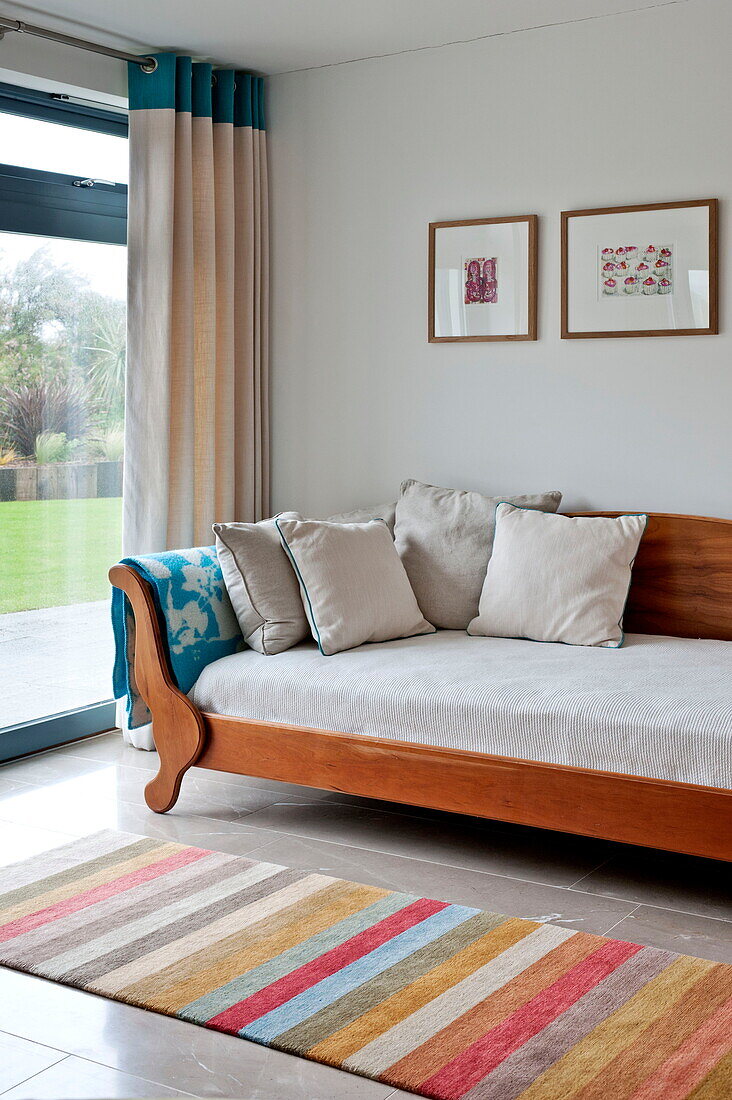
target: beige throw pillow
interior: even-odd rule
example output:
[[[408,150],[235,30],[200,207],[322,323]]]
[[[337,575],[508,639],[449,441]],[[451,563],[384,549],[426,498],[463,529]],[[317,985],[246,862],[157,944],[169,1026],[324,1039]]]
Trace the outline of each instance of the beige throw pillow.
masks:
[[[274,518],[257,523],[226,523],[213,525],[218,556],[226,588],[246,643],[252,648],[265,655],[273,655],[287,650],[309,636],[310,630],[303,608],[298,582],[282,544]],[[300,518],[297,512],[282,513],[288,518]]]
[[[423,615],[438,628],[465,630],[478,611],[478,603],[492,547],[496,506],[504,499],[523,507],[556,513],[561,501],[561,493],[557,491],[533,495],[489,497],[479,493],[436,487],[408,479],[402,485],[396,508],[395,543]]]
[[[331,655],[367,642],[376,642],[434,632],[434,627],[423,618],[386,524],[382,519],[362,523],[339,523],[324,521],[277,518],[276,524],[300,582],[303,602],[313,635],[323,655]]]
[[[496,510],[496,529],[492,554],[481,595],[478,615],[468,626],[469,635],[519,638],[584,646],[619,647],[623,643],[622,618],[630,584],[632,567],[647,520],[647,515],[625,515],[616,519],[600,517],[573,517],[545,514],[501,503]]]

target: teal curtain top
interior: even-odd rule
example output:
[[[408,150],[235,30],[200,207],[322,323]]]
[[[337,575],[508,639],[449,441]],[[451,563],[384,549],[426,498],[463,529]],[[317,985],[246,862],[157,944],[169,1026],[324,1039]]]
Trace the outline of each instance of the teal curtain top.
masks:
[[[195,62],[189,57],[166,53],[153,54],[159,65],[154,73],[145,73],[138,64],[128,64],[129,110],[146,110],[171,109],[183,113],[191,113],[193,117],[211,117],[215,123],[225,123],[265,130],[264,99],[264,82],[262,78],[230,69],[213,70],[211,63]]]

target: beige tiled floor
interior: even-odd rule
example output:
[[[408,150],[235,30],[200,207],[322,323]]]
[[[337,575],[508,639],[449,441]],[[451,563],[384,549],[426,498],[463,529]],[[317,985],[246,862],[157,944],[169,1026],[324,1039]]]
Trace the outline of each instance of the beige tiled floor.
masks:
[[[107,735],[0,767],[0,866],[53,847],[72,837],[108,827],[190,843],[516,915],[557,923],[732,963],[732,876],[727,865],[415,809],[212,772],[193,771],[185,778],[181,799],[170,815],[154,816],[143,803],[142,790],[157,757],[124,747],[118,735]],[[372,1082],[234,1038],[8,970],[0,970],[0,1094],[5,1098],[165,1097],[169,1096],[246,1097],[255,1100],[384,1100],[404,1095]]]

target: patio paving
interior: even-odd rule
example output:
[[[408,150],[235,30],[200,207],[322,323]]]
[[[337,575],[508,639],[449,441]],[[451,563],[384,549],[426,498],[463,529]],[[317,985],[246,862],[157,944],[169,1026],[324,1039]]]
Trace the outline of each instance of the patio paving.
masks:
[[[108,600],[0,615],[0,728],[31,721],[111,698],[111,680],[113,657],[113,643]]]

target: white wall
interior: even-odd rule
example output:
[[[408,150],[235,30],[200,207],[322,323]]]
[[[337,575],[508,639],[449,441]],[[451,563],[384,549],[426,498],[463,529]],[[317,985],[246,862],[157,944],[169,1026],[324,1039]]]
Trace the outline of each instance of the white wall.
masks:
[[[125,107],[127,103],[127,71],[125,63],[106,57],[15,32],[8,32],[0,42],[0,81],[47,91],[55,91]],[[7,12],[3,4],[3,13],[12,18],[28,18],[14,10]]]
[[[726,205],[732,191],[732,145],[730,138],[732,7],[726,0],[692,0],[686,4],[269,79],[269,113],[273,216],[273,503],[321,514],[394,496],[403,477],[500,493],[561,487],[568,507],[646,509],[732,516],[732,343]],[[566,209],[715,196],[722,200],[721,336],[560,341],[559,336],[559,211]],[[540,339],[537,343],[427,344],[427,228],[429,221],[532,212],[540,214]]]

